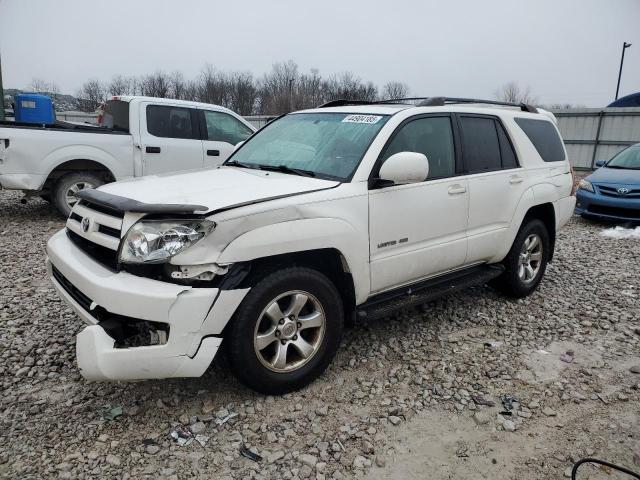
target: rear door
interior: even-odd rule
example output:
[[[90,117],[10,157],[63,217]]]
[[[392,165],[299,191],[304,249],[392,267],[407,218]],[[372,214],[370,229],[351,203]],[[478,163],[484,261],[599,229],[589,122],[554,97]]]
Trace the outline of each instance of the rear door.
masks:
[[[237,144],[246,140],[254,131],[253,129],[234,116],[226,112],[203,109],[199,109],[203,134],[204,167],[211,167],[219,165],[229,157]]]
[[[140,128],[141,132],[141,146],[143,158],[143,175],[157,174],[161,173],[197,169],[203,167],[203,154],[197,110],[193,108],[175,105],[161,105],[150,103],[141,104]]]
[[[458,118],[461,135],[464,171],[469,187],[468,251],[465,263],[470,264],[488,260],[494,256],[497,249],[503,245],[507,232],[519,201],[528,187],[528,181],[526,173],[519,163],[507,131],[497,117],[484,115],[460,114]]]

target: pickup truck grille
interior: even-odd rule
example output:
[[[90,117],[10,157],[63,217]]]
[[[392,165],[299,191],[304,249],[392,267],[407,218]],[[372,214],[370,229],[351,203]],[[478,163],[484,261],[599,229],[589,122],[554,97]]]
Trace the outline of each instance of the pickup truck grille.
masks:
[[[114,270],[118,270],[118,261],[117,254],[121,236],[122,220],[124,216],[124,212],[101,206],[82,200],[76,204],[66,224],[68,235],[75,245],[97,261],[108,268]]]

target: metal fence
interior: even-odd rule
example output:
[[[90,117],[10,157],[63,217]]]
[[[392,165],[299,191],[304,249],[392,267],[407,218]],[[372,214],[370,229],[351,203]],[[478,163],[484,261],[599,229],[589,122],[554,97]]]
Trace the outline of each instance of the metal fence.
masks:
[[[575,169],[594,169],[596,161],[609,159],[624,148],[635,143],[640,143],[640,108],[632,108],[577,109],[563,110],[552,110],[558,121],[558,127],[563,137],[569,159]]]

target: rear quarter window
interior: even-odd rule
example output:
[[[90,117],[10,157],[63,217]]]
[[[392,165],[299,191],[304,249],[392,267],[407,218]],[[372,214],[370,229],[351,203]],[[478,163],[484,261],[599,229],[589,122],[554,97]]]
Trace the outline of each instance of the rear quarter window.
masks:
[[[101,125],[112,129],[129,133],[129,102],[127,102],[116,100],[111,100],[106,102],[103,113],[103,116]]]
[[[565,159],[563,144],[554,125],[550,121],[525,118],[515,118],[515,121],[527,136],[534,146],[541,157],[546,162],[551,162],[564,161]]]

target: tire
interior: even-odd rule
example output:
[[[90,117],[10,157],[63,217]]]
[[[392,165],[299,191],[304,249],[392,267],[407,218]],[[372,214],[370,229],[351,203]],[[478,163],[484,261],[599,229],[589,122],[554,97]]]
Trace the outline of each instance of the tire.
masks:
[[[525,221],[521,227],[506,258],[502,262],[505,268],[503,273],[490,284],[506,295],[515,298],[522,298],[531,294],[538,286],[546,270],[550,252],[550,245],[549,234],[544,223],[538,219],[530,219]],[[529,257],[523,257],[520,255],[526,255],[525,248],[527,242]],[[537,238],[537,243],[532,244],[531,238]],[[538,256],[533,254],[539,250],[539,260],[535,260]],[[527,260],[531,270],[525,267]]]
[[[281,394],[300,389],[310,383],[322,373],[333,359],[341,341],[344,319],[342,300],[334,284],[324,275],[313,269],[301,267],[291,267],[276,271],[262,278],[249,292],[234,315],[225,333],[225,348],[231,370],[240,381],[250,388],[265,394]],[[302,356],[302,349],[308,353],[307,357]],[[325,315],[323,321],[317,314]],[[312,326],[323,322],[323,326]],[[314,349],[310,351],[306,345]]]
[[[55,207],[65,218],[69,216],[73,205],[78,201],[73,194],[74,189],[77,191],[87,188],[97,188],[105,183],[99,175],[89,172],[78,172],[67,174],[59,178],[52,189],[51,196]]]

